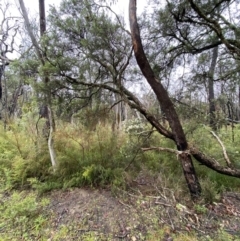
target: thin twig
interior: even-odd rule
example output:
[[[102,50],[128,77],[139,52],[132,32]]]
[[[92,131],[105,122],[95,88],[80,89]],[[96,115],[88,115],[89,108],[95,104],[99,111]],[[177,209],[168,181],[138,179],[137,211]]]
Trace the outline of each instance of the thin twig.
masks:
[[[171,224],[172,230],[175,230],[175,228],[171,218],[169,214],[169,211],[167,211],[168,216]]]
[[[183,153],[184,152],[173,149],[169,148],[157,147],[151,147],[147,148],[142,148],[141,147],[142,151],[147,151],[156,150],[169,152],[175,154],[177,154],[178,155]]]
[[[127,206],[125,207],[131,208],[131,206],[122,202],[123,201],[118,200],[118,202],[124,206]]]
[[[157,205],[161,205],[169,207],[172,207],[172,205],[161,202],[156,201],[155,204]]]
[[[232,165],[230,160],[227,154],[226,149],[224,145],[220,139],[220,138],[216,135],[217,134],[212,131],[210,131],[210,132],[217,140],[221,146],[223,151],[224,158],[226,162],[228,167],[231,167]]]

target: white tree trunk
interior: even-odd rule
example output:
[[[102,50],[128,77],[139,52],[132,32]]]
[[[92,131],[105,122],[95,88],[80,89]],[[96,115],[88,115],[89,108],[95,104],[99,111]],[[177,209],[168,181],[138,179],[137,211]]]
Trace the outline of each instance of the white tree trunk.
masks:
[[[56,155],[54,148],[54,142],[53,135],[54,131],[53,116],[51,108],[48,105],[48,110],[50,126],[49,130],[48,143],[48,147],[51,160],[52,166],[54,171],[56,171],[57,166]]]

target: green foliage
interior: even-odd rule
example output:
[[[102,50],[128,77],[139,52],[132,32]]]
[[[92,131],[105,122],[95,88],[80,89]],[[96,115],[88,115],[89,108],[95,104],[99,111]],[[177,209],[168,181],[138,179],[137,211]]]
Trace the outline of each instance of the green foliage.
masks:
[[[194,204],[194,208],[196,212],[196,213],[201,214],[206,214],[208,210],[204,205],[196,204],[195,206]]]
[[[46,228],[46,223],[47,219],[44,215],[44,209],[49,203],[47,199],[38,199],[35,193],[23,192],[13,192],[8,198],[1,193],[0,218],[0,231],[2,240],[29,240],[37,238],[42,229]]]
[[[7,131],[1,129],[0,144],[0,170],[1,174],[0,183],[1,190],[9,190],[15,188],[26,188],[31,187],[38,190],[41,193],[54,189],[85,186],[100,187],[110,187],[114,189],[117,187],[126,188],[126,182],[130,183],[137,176],[139,171],[144,169],[151,172],[153,176],[161,178],[162,182],[165,187],[173,189],[177,193],[186,191],[185,180],[179,163],[175,154],[157,151],[150,151],[142,152],[141,147],[160,146],[174,149],[175,145],[172,141],[164,138],[144,124],[140,123],[130,123],[121,131],[112,131],[111,125],[107,123],[103,124],[97,124],[94,130],[90,130],[80,124],[77,125],[59,122],[54,137],[58,164],[57,171],[53,173],[51,165],[46,141],[36,129],[36,117],[30,112],[26,112],[21,119],[16,123],[12,123]],[[237,189],[240,183],[239,179],[226,176],[217,173],[195,162],[196,171],[201,181],[203,192],[203,196],[207,202],[212,202],[219,198],[219,193],[225,190],[230,190]],[[195,143],[204,151],[218,159],[223,165],[225,164],[219,144],[206,127],[202,126],[194,129],[190,137],[190,142]],[[237,145],[232,145],[231,137],[232,133],[231,130],[221,129],[218,134],[225,145],[231,160],[235,160],[234,152],[238,158],[238,153]],[[237,126],[234,130],[237,144],[239,131]],[[40,120],[38,126],[39,131],[44,125],[44,120]],[[237,161],[232,162],[237,166]],[[179,181],[176,186],[176,179]]]
[[[124,182],[124,167],[126,167],[131,160],[132,156],[131,154],[127,159],[123,147],[127,140],[127,136],[123,134],[111,131],[111,127],[98,125],[95,131],[85,131],[82,127],[62,126],[61,130],[57,131],[55,144],[59,163],[58,170],[56,175],[64,181],[64,187],[81,186],[85,185],[96,186],[107,186],[110,184],[115,184],[122,185]]]
[[[42,192],[62,187],[66,188],[76,186],[90,185],[91,186],[102,186],[115,185],[124,187],[125,173],[124,169],[130,164],[132,169],[137,161],[136,152],[131,151],[135,146],[130,148],[128,144],[129,140],[127,134],[119,132],[113,132],[110,125],[103,126],[98,124],[95,131],[90,131],[85,129],[81,126],[76,126],[68,124],[59,124],[59,128],[55,134],[55,149],[57,154],[58,168],[56,173],[52,172],[50,160],[48,152],[46,140],[42,137],[34,124],[37,120],[27,112],[19,122],[10,126],[8,131],[1,130],[2,134],[0,138],[0,151],[1,149],[0,168],[1,175],[0,184],[2,190],[9,190],[13,188],[22,188],[31,187]],[[38,127],[40,130],[44,124],[44,120],[40,120]]]
[[[0,185],[0,189],[7,190],[11,189],[15,187],[22,187],[28,184],[27,179],[32,177],[36,177],[43,180],[49,175],[50,160],[48,156],[47,147],[44,139],[38,136],[34,120],[28,111],[22,119],[16,123],[9,124],[7,132],[2,127],[0,130],[1,134],[0,141],[0,148],[1,152],[0,157],[0,170],[1,176]]]
[[[196,162],[195,165],[197,173],[202,181],[203,189],[205,189],[208,201],[214,200],[214,196],[218,196],[217,194],[225,190],[238,190],[240,183],[240,179],[220,174],[204,166],[200,165]],[[214,157],[221,165],[226,166],[226,162],[223,155],[222,147],[217,140],[211,133],[211,129],[205,126],[200,125],[193,131],[190,137],[190,142],[196,146],[208,155]],[[234,129],[235,142],[232,141],[232,132],[231,128],[226,128],[224,127],[216,133],[221,140],[225,147],[230,160],[235,167],[238,168],[239,152],[240,138],[238,138],[240,134],[238,127]],[[208,196],[213,193],[213,198]],[[212,190],[206,190],[210,188]],[[203,183],[206,182],[206,184]]]

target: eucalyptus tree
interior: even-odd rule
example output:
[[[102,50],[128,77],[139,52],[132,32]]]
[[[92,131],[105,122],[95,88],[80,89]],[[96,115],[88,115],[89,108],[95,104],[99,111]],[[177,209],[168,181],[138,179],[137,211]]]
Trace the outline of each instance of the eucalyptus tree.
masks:
[[[208,3],[202,3],[199,5],[190,0],[188,1],[183,1],[168,3],[174,17],[164,23],[167,24],[171,21],[177,21],[181,23],[185,23],[181,28],[176,24],[174,24],[165,28],[168,32],[170,28],[171,34],[165,35],[170,41],[173,34],[174,39],[179,39],[179,42],[173,42],[174,46],[172,46],[173,58],[169,61],[173,61],[184,52],[192,54],[205,51],[218,46],[224,48],[227,55],[235,59],[239,60],[239,41],[234,33],[238,31],[238,25],[234,26],[215,9],[223,6],[223,10],[230,1],[214,1],[214,6]],[[136,14],[136,0],[130,0],[129,8],[129,12],[132,40],[136,60],[144,76],[155,93],[160,105],[165,112],[167,120],[168,120],[171,130],[166,133],[166,129],[162,126],[160,126],[159,132],[168,138],[172,139],[176,144],[178,151],[168,150],[177,154],[181,160],[183,169],[190,192],[193,197],[200,195],[201,189],[197,179],[191,159],[193,157],[202,164],[220,173],[231,176],[240,177],[240,170],[234,167],[229,160],[226,160],[226,166],[221,164],[215,159],[208,156],[195,146],[189,144],[187,140],[180,121],[169,94],[164,87],[154,70],[146,55]],[[188,31],[192,28],[196,28],[195,36],[189,35]],[[209,38],[205,38],[205,42],[200,41],[199,45],[195,45],[202,36],[209,36]],[[185,35],[194,38],[190,41]],[[164,150],[164,148],[151,148],[156,149]],[[211,38],[212,34],[214,34],[214,38]],[[160,69],[165,67],[160,65]],[[163,33],[162,28],[160,33]],[[174,29],[171,29],[172,25]]]
[[[227,71],[223,71],[222,67],[230,62],[238,58],[238,38],[236,37],[238,33],[238,13],[234,13],[235,9],[234,5],[239,1],[204,1],[196,3],[193,1],[184,0],[180,1],[175,1],[167,0],[165,7],[160,7],[160,1],[155,1],[155,6],[153,18],[149,27],[151,33],[150,38],[154,47],[159,46],[160,50],[164,43],[165,47],[163,51],[153,51],[161,68],[170,66],[176,68],[185,68],[185,76],[182,78],[185,84],[183,90],[187,90],[189,85],[191,91],[193,86],[197,86],[197,92],[201,88],[206,88],[206,92],[208,96],[210,120],[210,124],[215,130],[217,118],[215,120],[216,104],[216,100],[220,95],[219,90],[221,85],[232,85],[233,81],[236,84],[235,74],[238,68],[236,64],[233,64],[231,69]]]
[[[236,169],[231,163],[222,166],[218,161],[202,152],[195,146],[189,144],[170,95],[171,90],[167,91],[164,78],[168,76],[168,83],[172,82],[170,72],[174,63],[184,54],[188,56],[207,51],[221,46],[229,57],[237,57],[237,44],[232,40],[225,41],[221,34],[209,30],[212,21],[204,19],[203,23],[198,24],[202,18],[191,5],[190,1],[181,1],[174,5],[169,2],[170,12],[174,18],[169,19],[166,13],[165,22],[155,21],[152,25],[163,24],[166,28],[160,28],[161,37],[154,48],[149,51],[142,33],[158,40],[156,31],[148,31],[153,28],[140,30],[136,14],[136,0],[130,0],[130,11],[131,41],[129,33],[125,28],[122,19],[115,15],[110,15],[111,9],[93,1],[82,1],[68,0],[62,2],[59,10],[52,8],[50,18],[51,27],[49,35],[44,39],[46,48],[47,64],[46,69],[50,75],[54,76],[51,86],[52,93],[70,93],[73,98],[89,98],[101,90],[105,93],[111,95],[111,93],[118,94],[130,107],[139,111],[160,134],[170,139],[176,144],[177,150],[166,150],[177,154],[180,160],[189,190],[193,197],[198,197],[202,191],[193,165],[192,157],[202,164],[220,173],[231,176],[240,177],[240,170]],[[169,123],[170,129],[166,128],[141,102],[137,96],[127,88],[128,80],[132,80],[136,77],[127,72],[134,60],[131,58],[133,45],[136,60],[139,67],[157,97],[159,104]],[[197,16],[186,25],[179,20],[175,19],[175,15],[179,18],[179,11],[185,16],[185,3],[189,11],[190,16]],[[157,18],[162,13],[161,9],[155,13]],[[219,7],[226,2],[222,1],[215,4]],[[178,20],[179,25],[173,24]],[[180,60],[177,65],[182,66]],[[214,68],[215,61],[211,64]],[[218,15],[216,19],[222,19]],[[171,33],[167,34],[170,28]],[[211,13],[215,13],[215,8]],[[193,31],[197,27],[197,32]],[[231,44],[236,47],[231,48]],[[183,27],[179,28],[182,23]],[[154,57],[154,49],[156,52]],[[209,68],[207,68],[209,76]]]
[[[179,157],[185,178],[192,197],[196,198],[200,195],[201,191],[201,187],[197,177],[191,157],[191,155],[187,152],[188,148],[188,143],[179,118],[172,102],[168,93],[166,89],[158,78],[150,65],[145,53],[142,43],[139,26],[137,21],[136,8],[136,0],[129,0],[129,14],[131,33],[135,56],[137,62],[144,76],[154,92],[158,100],[162,110],[165,114],[171,129],[171,138],[175,143],[179,152]],[[163,131],[166,129],[162,126]]]
[[[107,104],[109,100],[112,107],[117,105],[117,111],[116,122],[122,120],[121,113],[125,96],[121,92],[121,87],[126,84],[126,73],[129,62],[132,56],[132,51],[129,32],[124,29],[123,19],[110,12],[110,7],[91,1],[87,1],[77,2],[72,0],[68,0],[61,3],[59,10],[53,7],[49,19],[52,27],[50,33],[46,42],[49,59],[49,64],[56,75],[53,90],[55,94],[64,92],[72,95],[72,100],[77,99],[81,100],[79,109],[87,104],[98,108],[99,105]],[[114,93],[108,89],[111,88],[118,90]]]
[[[32,42],[32,44],[36,52],[37,57],[40,63],[41,68],[38,68],[41,70],[43,82],[46,90],[46,95],[45,102],[41,110],[40,111],[40,115],[45,118],[46,118],[47,122],[47,127],[48,131],[47,136],[49,152],[53,169],[56,170],[57,165],[56,156],[53,144],[53,134],[55,127],[51,101],[51,93],[49,88],[50,78],[48,72],[45,70],[46,66],[46,62],[47,54],[46,56],[45,46],[41,46],[38,41],[36,36],[35,36],[29,20],[28,14],[23,0],[19,0],[20,10],[21,8],[23,18],[26,26],[27,31]],[[46,31],[45,3],[44,0],[39,0],[39,6],[40,28],[40,37],[43,39]]]

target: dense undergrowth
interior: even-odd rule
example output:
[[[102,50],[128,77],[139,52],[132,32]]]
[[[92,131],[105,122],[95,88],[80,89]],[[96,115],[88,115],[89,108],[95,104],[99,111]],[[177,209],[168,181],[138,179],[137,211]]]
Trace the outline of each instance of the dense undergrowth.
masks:
[[[41,130],[44,125],[44,120],[40,120],[36,129],[36,123],[30,115],[26,115],[22,120],[12,123],[4,130],[2,125],[0,130],[1,134],[0,139],[0,167],[1,177],[0,184],[2,190],[23,189],[33,188],[41,192],[47,191],[58,188],[64,188],[88,186],[95,187],[117,187],[126,188],[127,182],[132,182],[130,177],[134,178],[140,170],[144,168],[150,171],[155,175],[163,175],[169,187],[173,186],[176,177],[182,181],[182,185],[185,186],[180,166],[175,155],[170,153],[154,151],[142,152],[141,147],[159,146],[171,148],[175,148],[173,142],[161,136],[146,124],[131,121],[121,128],[121,130],[113,130],[111,125],[107,124],[103,125],[99,123],[94,130],[89,130],[79,123],[78,124],[62,123],[57,123],[57,130],[54,137],[58,164],[57,172],[53,172],[48,152],[46,140],[41,134]],[[239,187],[240,181],[239,179],[222,175],[215,172],[195,162],[197,172],[203,186],[204,192],[209,193],[220,192],[224,190],[232,190]],[[216,139],[211,133],[209,128],[205,126],[200,126],[188,135],[189,142],[194,144],[200,148],[206,153],[212,156],[224,165],[225,161],[223,155],[222,148]],[[229,158],[236,167],[240,166],[239,160],[240,154],[238,147],[240,144],[240,127],[236,126],[233,131],[231,128],[222,128],[217,134],[226,147]]]
[[[154,177],[160,177],[165,188],[170,188],[180,200],[186,196],[187,190],[180,166],[175,155],[168,153],[154,151],[142,152],[141,147],[157,146],[175,148],[172,142],[162,137],[149,126],[138,121],[126,123],[121,129],[113,130],[110,124],[98,124],[94,130],[89,130],[80,123],[57,123],[57,128],[54,138],[58,164],[57,171],[53,172],[50,162],[46,141],[42,133],[45,120],[40,120],[37,126],[33,114],[26,114],[22,119],[8,124],[6,131],[1,124],[0,131],[0,185],[1,195],[0,226],[1,240],[20,240],[16,237],[22,236],[22,240],[35,240],[41,231],[46,229],[48,217],[44,213],[44,209],[47,205],[48,201],[38,195],[54,189],[66,189],[76,187],[98,187],[110,189],[114,192],[120,189],[127,190],[141,170],[146,170]],[[221,175],[200,165],[196,161],[195,166],[202,185],[204,202],[210,203],[218,199],[222,191],[239,191],[240,179]],[[224,160],[221,147],[216,139],[210,132],[210,128],[200,125],[188,134],[188,140],[224,164]],[[240,126],[233,128],[223,128],[217,133],[225,145],[228,154],[234,165],[239,167]],[[156,233],[149,236],[149,240],[154,240],[155,235],[161,235]],[[177,240],[188,240],[187,236],[183,239],[179,236]],[[96,239],[87,236],[86,240],[94,240]]]

